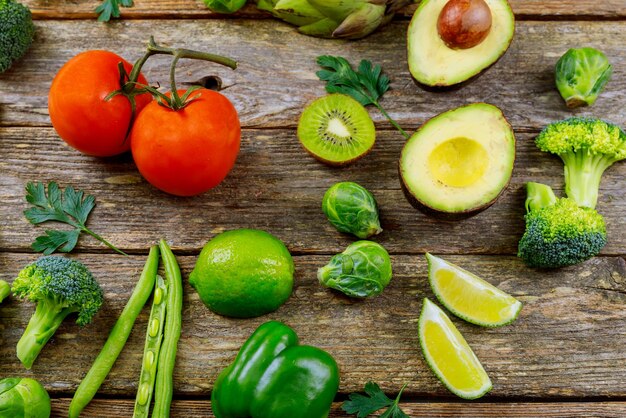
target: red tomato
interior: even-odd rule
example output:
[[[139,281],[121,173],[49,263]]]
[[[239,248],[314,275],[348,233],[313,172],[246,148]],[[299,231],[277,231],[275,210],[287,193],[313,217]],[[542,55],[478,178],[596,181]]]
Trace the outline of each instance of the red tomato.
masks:
[[[116,155],[128,151],[131,143],[126,139],[131,121],[131,104],[127,97],[119,94],[107,101],[105,98],[112,92],[120,89],[120,77],[118,65],[121,61],[129,74],[133,66],[111,51],[93,50],[81,53],[69,60],[59,71],[55,77],[50,88],[48,105],[50,117],[54,128],[62,139],[74,148],[86,154],[101,157]],[[136,114],[152,100],[150,93],[135,96],[136,106]],[[148,84],[144,76],[140,74],[138,83]]]
[[[155,100],[143,109],[135,121],[130,136],[133,158],[142,176],[153,185],[163,191],[177,196],[193,196],[204,192],[218,185],[233,167],[239,150],[241,133],[239,120],[236,110],[230,101],[220,93],[206,89],[199,89],[191,94],[195,99],[183,108],[175,111],[160,105]]]

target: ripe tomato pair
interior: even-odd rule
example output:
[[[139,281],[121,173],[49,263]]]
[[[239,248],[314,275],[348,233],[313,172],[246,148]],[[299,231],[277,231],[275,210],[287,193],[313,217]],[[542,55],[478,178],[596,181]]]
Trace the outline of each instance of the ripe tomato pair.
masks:
[[[140,172],[152,185],[168,193],[181,196],[190,196],[202,193],[216,186],[223,180],[234,165],[240,147],[240,125],[236,110],[230,101],[219,93],[205,89],[193,91],[193,99],[180,109],[176,110],[160,105],[149,93],[133,93],[134,84],[125,84],[133,66],[113,52],[95,50],[81,53],[67,62],[53,79],[49,94],[49,111],[52,123],[60,137],[71,146],[86,154],[101,157],[113,156],[127,151],[132,148],[133,157]],[[147,81],[142,74],[138,74],[136,82],[147,86]],[[120,62],[124,69],[125,75],[120,74]],[[135,101],[134,113],[131,100]],[[113,95],[117,91],[122,93]]]

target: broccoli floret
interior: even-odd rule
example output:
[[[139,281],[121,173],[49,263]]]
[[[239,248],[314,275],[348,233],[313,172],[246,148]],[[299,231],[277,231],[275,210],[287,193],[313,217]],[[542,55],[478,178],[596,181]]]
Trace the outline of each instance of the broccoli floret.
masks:
[[[567,196],[575,200],[578,205],[594,209],[596,205],[601,177],[604,171],[614,163],[626,158],[626,135],[620,127],[597,119],[571,118],[553,123],[547,126],[536,139],[536,145],[543,151],[558,155],[563,161],[565,165],[564,170]]]
[[[78,261],[58,256],[44,256],[24,268],[13,282],[12,291],[17,298],[27,299],[37,303],[35,312],[31,318],[28,325],[17,346],[17,355],[26,368],[30,368],[41,350],[67,316],[71,313],[78,313],[77,323],[82,326],[88,323],[101,307],[103,300],[103,292],[87,267]]]
[[[605,223],[603,217],[593,209],[578,206],[574,200],[569,198],[557,198],[549,186],[532,182],[527,184],[526,217],[526,231],[519,242],[518,256],[526,262],[530,267],[547,268],[557,268],[577,264],[598,254],[607,242],[607,237]]]
[[[32,19],[30,10],[24,5],[13,0],[0,0],[0,73],[6,71],[12,64],[15,61],[24,55],[32,43],[34,37],[35,29]]]

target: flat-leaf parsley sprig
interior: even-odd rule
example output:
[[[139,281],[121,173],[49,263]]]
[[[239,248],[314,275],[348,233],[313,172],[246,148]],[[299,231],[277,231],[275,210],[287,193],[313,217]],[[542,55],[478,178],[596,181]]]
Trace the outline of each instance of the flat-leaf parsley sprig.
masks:
[[[362,60],[355,72],[351,65],[345,58],[326,55],[317,57],[317,62],[323,69],[316,73],[319,79],[326,82],[326,91],[329,93],[339,93],[349,95],[364,106],[374,105],[407,140],[410,136],[399,125],[385,110],[380,104],[378,100],[389,89],[390,79],[383,73],[380,65],[373,65],[369,60]]]
[[[104,0],[94,11],[99,15],[98,20],[103,22],[107,22],[112,18],[110,17],[119,18],[120,16],[120,6],[125,7],[133,7],[133,0]]]
[[[389,407],[379,418],[411,418],[401,410],[399,406],[399,401],[403,391],[407,385],[406,383],[401,389],[395,400],[389,399],[375,382],[370,381],[364,386],[365,395],[358,393],[353,393],[349,395],[349,399],[342,404],[342,409],[349,414],[357,414],[357,418],[364,418],[377,411],[383,408]]]
[[[24,214],[28,221],[35,225],[50,221],[55,221],[70,225],[75,228],[71,230],[46,230],[44,235],[38,236],[32,244],[33,250],[49,255],[56,251],[65,252],[70,252],[76,245],[81,232],[85,232],[120,254],[128,255],[85,226],[89,215],[95,206],[95,197],[69,186],[62,191],[56,182],[48,182],[47,193],[43,183],[37,182],[29,182],[26,186],[26,200],[34,206],[26,210]]]

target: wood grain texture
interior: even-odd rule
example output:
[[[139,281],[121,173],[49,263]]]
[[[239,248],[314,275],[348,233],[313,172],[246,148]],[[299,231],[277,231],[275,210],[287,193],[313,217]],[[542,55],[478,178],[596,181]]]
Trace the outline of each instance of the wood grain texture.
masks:
[[[354,63],[365,58],[382,65],[392,80],[391,89],[385,96],[382,103],[391,115],[407,130],[414,130],[427,119],[446,110],[473,102],[484,101],[500,106],[516,129],[536,132],[549,122],[571,116],[554,85],[554,64],[568,48],[583,45],[598,47],[606,53],[614,67],[614,76],[593,107],[573,112],[580,116],[600,116],[614,123],[626,125],[626,55],[624,49],[626,21],[604,22],[518,22],[516,36],[510,49],[499,62],[477,79],[458,90],[445,92],[426,92],[413,82],[407,67],[405,34],[408,22],[396,22],[364,41],[354,42],[317,39],[297,34],[294,29],[274,20],[206,20],[160,21],[158,27],[151,21],[126,20],[106,26],[90,21],[37,21],[37,40],[25,57],[0,77],[0,124],[6,126],[48,126],[47,93],[54,75],[65,62],[78,53],[88,49],[105,49],[117,52],[131,61],[139,57],[150,34],[155,34],[158,42],[214,52],[231,57],[240,62],[237,71],[204,62],[182,61],[177,75],[181,81],[191,82],[213,74],[220,76],[226,88],[223,92],[233,102],[239,113],[243,126],[249,128],[294,128],[306,103],[324,94],[324,87],[314,74],[319,68],[315,62],[316,57],[323,54],[342,55]],[[167,86],[169,63],[168,57],[156,57],[147,64],[145,73],[150,82]],[[372,110],[372,115],[379,126],[390,127],[379,112]]]
[[[510,0],[511,6],[518,18],[573,18],[577,19],[589,17],[617,18],[626,16],[626,8],[622,0],[605,0],[600,2],[589,0]],[[216,14],[207,9],[201,0],[135,0],[134,8],[122,8],[122,16],[127,19],[154,18],[208,18],[229,17],[222,15]],[[102,0],[76,0],[69,2],[61,0],[23,0],[31,9],[36,19],[95,19],[94,9],[100,4]],[[248,5],[233,16],[240,17],[266,18],[270,15],[257,10],[251,0]],[[417,5],[404,8],[399,14],[406,16],[412,15]]]
[[[162,193],[143,180],[128,155],[112,159],[98,159],[87,157],[68,147],[48,128],[0,128],[0,213],[4,214],[0,234],[0,248],[25,251],[44,228],[30,225],[21,213],[29,207],[24,198],[23,188],[28,181],[53,181],[83,189],[97,197],[97,204],[88,225],[119,247],[132,252],[146,252],[149,244],[164,236],[170,237],[175,250],[196,253],[217,232],[239,228],[254,228],[267,230],[284,240],[291,252],[299,253],[332,253],[342,251],[351,240],[350,236],[337,232],[326,220],[321,210],[322,197],[327,188],[338,181],[356,181],[370,190],[378,200],[384,232],[375,238],[392,253],[421,253],[426,252],[466,254],[472,253],[515,254],[524,226],[525,182],[532,180],[552,185],[561,195],[563,186],[562,164],[559,159],[538,151],[530,134],[517,134],[517,160],[512,181],[506,192],[491,208],[468,220],[453,222],[439,221],[426,216],[412,207],[401,192],[397,171],[397,163],[403,143],[402,137],[394,131],[380,131],[374,151],[360,161],[344,169],[330,168],[316,161],[301,148],[293,130],[244,130],[240,155],[234,169],[219,187],[195,198],[178,198]],[[626,163],[617,163],[604,174],[598,209],[606,218],[610,239],[602,254],[626,254],[626,191],[622,183],[626,175]],[[78,250],[107,250],[97,241],[87,236],[79,240]]]
[[[492,418],[527,418],[540,416],[547,418],[555,417],[582,418],[621,418],[626,415],[626,402],[599,402],[585,403],[581,402],[561,403],[471,403],[467,402],[451,403],[430,402],[426,403],[402,402],[401,406],[404,412],[413,417],[423,417],[456,418],[461,417],[474,418],[479,417]],[[133,403],[129,400],[108,400],[96,399],[85,409],[83,414],[84,418],[95,417],[128,417],[132,415]],[[214,416],[210,411],[210,401],[200,401],[184,400],[173,402],[171,413],[171,417],[190,418],[213,418]],[[53,399],[52,403],[53,411],[52,418],[66,418],[70,399]],[[330,418],[343,417],[349,417],[340,408],[341,403],[335,403],[330,414]],[[107,411],[105,416],[102,411]]]
[[[619,257],[598,258],[577,266],[550,272],[539,272],[525,268],[516,258],[497,256],[449,256],[449,260],[471,270],[518,298],[524,305],[519,318],[512,325],[494,329],[480,328],[452,318],[490,375],[495,388],[484,399],[576,399],[626,396],[626,303],[626,261]],[[394,278],[381,296],[370,300],[353,301],[319,286],[315,271],[329,260],[328,256],[295,257],[296,283],[292,297],[276,312],[261,318],[246,320],[227,319],[210,313],[187,284],[184,289],[183,328],[174,375],[176,396],[208,396],[217,375],[234,357],[239,347],[258,325],[269,319],[281,320],[293,327],[304,343],[322,347],[335,357],[341,369],[340,391],[344,394],[360,390],[369,379],[377,381],[386,391],[393,392],[408,381],[407,396],[454,399],[428,369],[420,353],[416,328],[422,299],[434,297],[427,284],[425,258],[421,256],[392,256]],[[33,310],[33,305],[11,300],[0,305],[0,375],[35,376],[56,397],[70,396],[92,362],[131,292],[144,262],[144,256],[79,255],[100,282],[105,292],[105,304],[92,323],[81,330],[72,320],[66,320],[40,355],[31,371],[25,371],[15,356],[15,346]],[[148,310],[147,306],[139,318],[123,352],[99,392],[100,396],[134,397],[141,360]],[[10,281],[23,266],[35,259],[35,255],[0,253],[0,278]],[[178,256],[184,278],[188,276],[195,262],[194,256]]]

